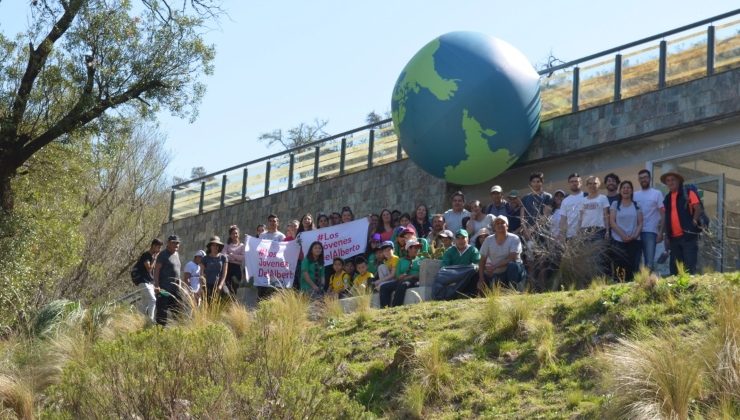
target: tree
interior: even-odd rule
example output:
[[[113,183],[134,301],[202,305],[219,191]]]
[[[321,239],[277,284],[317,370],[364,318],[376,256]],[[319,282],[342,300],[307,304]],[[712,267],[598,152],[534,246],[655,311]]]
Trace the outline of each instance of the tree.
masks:
[[[384,118],[373,110],[367,114],[366,119],[366,123],[367,125],[380,123],[383,119]]]
[[[205,92],[199,76],[212,73],[213,47],[206,45],[202,37],[208,23],[218,18],[221,12],[216,0],[184,0],[176,5],[170,0],[140,0],[140,7],[135,7],[129,0],[35,0],[30,3],[32,18],[28,31],[12,40],[0,33],[0,205],[7,214],[12,211],[14,204],[12,180],[33,155],[54,141],[68,141],[73,135],[108,131],[122,124],[134,113],[139,117],[150,119],[161,109],[166,109],[176,115],[194,118],[197,114],[197,105]]]
[[[261,134],[258,138],[258,140],[266,143],[270,147],[277,143],[287,150],[303,146],[312,142],[328,137],[328,134],[324,131],[324,127],[328,124],[328,120],[321,120],[316,118],[313,123],[301,123],[297,126],[288,130],[286,135],[280,128],[271,132]]]

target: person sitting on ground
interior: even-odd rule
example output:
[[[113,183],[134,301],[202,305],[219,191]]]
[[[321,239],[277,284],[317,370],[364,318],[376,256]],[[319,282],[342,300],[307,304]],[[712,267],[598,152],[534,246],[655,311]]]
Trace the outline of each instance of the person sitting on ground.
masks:
[[[470,235],[470,242],[475,243],[478,233],[482,229],[488,229],[492,228],[493,215],[488,214],[484,214],[481,204],[479,200],[474,200],[469,203],[471,211],[471,215],[465,227]]]
[[[390,241],[386,241],[382,243],[380,248],[383,254],[383,264],[378,266],[378,277],[374,284],[377,288],[383,283],[394,279],[395,275],[395,270],[400,257],[394,254],[394,243]]]
[[[355,261],[355,265],[357,270],[357,274],[353,277],[353,289],[365,291],[372,283],[374,276],[368,269],[368,265],[367,260],[359,256]]]
[[[441,260],[444,254],[452,245],[454,236],[452,232],[448,230],[443,230],[438,236],[440,239],[440,244],[432,248],[432,254],[431,258]]]
[[[465,196],[461,191],[457,191],[451,196],[452,208],[448,210],[444,213],[444,218],[447,228],[453,231],[456,231],[464,227],[463,218],[470,216],[470,212],[464,208],[465,206]]]
[[[202,295],[202,288],[205,287],[205,279],[201,274],[201,266],[202,258],[206,256],[206,254],[203,250],[199,250],[194,253],[193,259],[186,264],[183,273],[183,280],[184,284],[189,285],[189,289],[194,306],[196,307],[200,306]]]
[[[324,251],[323,244],[319,241],[315,241],[310,245],[308,254],[301,263],[301,269],[300,288],[301,292],[312,294],[314,296],[320,295],[324,288],[323,285],[325,276],[324,267]]]
[[[427,206],[423,204],[419,204],[416,208],[412,222],[417,234],[420,238],[427,237],[432,229],[431,223],[429,218],[429,214]]]
[[[496,216],[503,215],[508,217],[507,206],[507,201],[503,197],[503,191],[501,185],[495,185],[491,188],[490,193],[492,201],[486,208],[484,212],[491,215]]]
[[[420,264],[424,257],[417,256],[422,245],[417,241],[412,239],[406,242],[406,257],[400,259],[396,267],[395,276],[395,281],[389,281],[380,286],[379,297],[381,309],[392,305],[393,307],[403,305],[407,288],[418,287]]]
[[[522,246],[520,238],[515,234],[508,232],[508,218],[504,216],[497,216],[494,220],[494,235],[489,236],[484,242],[480,252],[478,289],[482,291],[487,287],[491,288],[498,284],[502,284],[507,287],[523,290],[523,281],[526,277],[526,272],[521,258]]]
[[[206,281],[206,298],[209,302],[213,302],[217,294],[226,294],[225,286],[228,264],[228,257],[221,253],[224,247],[224,245],[218,236],[212,236],[206,246],[207,255],[202,258],[200,270]]]
[[[337,257],[333,259],[333,268],[334,272],[329,279],[329,291],[339,298],[342,298],[346,296],[351,283],[351,278],[344,270],[344,262],[342,258]]]
[[[259,239],[264,239],[281,242],[285,240],[285,235],[278,230],[279,226],[279,220],[277,216],[273,214],[270,214],[267,219],[268,223],[267,226],[266,231],[259,235]]]
[[[452,246],[445,251],[442,260],[442,267],[457,265],[462,265],[477,264],[480,260],[480,253],[476,248],[468,243],[468,231],[464,229],[460,229],[455,236],[455,246]]]

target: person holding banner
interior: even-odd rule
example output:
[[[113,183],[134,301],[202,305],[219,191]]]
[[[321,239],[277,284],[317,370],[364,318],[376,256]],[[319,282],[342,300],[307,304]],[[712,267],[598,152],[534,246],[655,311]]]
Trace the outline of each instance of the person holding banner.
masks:
[[[405,246],[407,254],[404,258],[400,259],[396,267],[395,274],[395,281],[390,281],[381,285],[379,293],[380,306],[383,308],[390,306],[399,306],[403,305],[407,288],[418,287],[420,264],[423,258],[418,256],[421,245],[418,241],[412,239],[407,241]]]
[[[309,246],[309,253],[305,257],[301,263],[300,291],[316,296],[320,295],[323,288],[324,278],[325,274],[324,269],[324,250],[321,242],[315,241]]]

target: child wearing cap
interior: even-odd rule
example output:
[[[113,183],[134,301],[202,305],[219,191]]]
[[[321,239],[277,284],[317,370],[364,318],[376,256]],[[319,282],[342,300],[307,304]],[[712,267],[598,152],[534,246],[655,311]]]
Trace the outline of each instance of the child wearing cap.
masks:
[[[344,270],[344,262],[341,258],[337,257],[333,259],[333,267],[334,271],[329,280],[329,288],[332,293],[336,294],[340,298],[345,296],[350,286],[350,277]]]
[[[418,286],[420,268],[420,264],[423,258],[418,255],[421,245],[418,241],[412,239],[407,241],[405,248],[408,255],[398,261],[395,272],[395,277],[396,281],[390,281],[380,286],[379,296],[381,308],[392,306],[398,306],[403,305],[407,289]]]
[[[396,267],[399,260],[399,257],[394,254],[394,244],[390,241],[386,241],[381,244],[381,247],[384,263],[378,266],[378,277],[374,284],[378,289],[383,282],[394,280]]]
[[[183,277],[184,283],[190,285],[190,290],[195,306],[199,306],[200,304],[202,294],[202,290],[201,286],[205,284],[205,278],[201,276],[201,269],[200,265],[202,258],[206,256],[206,254],[203,250],[199,250],[194,253],[194,258],[185,265]]]

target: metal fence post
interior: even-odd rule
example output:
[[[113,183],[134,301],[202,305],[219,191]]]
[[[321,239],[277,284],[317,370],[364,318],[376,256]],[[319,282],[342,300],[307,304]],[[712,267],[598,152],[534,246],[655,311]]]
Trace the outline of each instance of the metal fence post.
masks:
[[[295,157],[293,153],[292,152],[289,156],[289,168],[288,185],[288,189],[292,189],[293,188],[294,168]]]
[[[667,56],[666,58],[667,50],[667,42],[664,40],[659,43],[659,61],[658,84],[659,89],[666,87],[666,76]]]
[[[248,175],[248,168],[245,167],[243,171],[242,193],[241,195],[242,201],[245,201],[247,197],[247,189],[248,183],[247,185]]]
[[[225,204],[225,196],[227,181],[227,176],[225,173],[222,177],[221,193],[220,200],[220,208],[224,208]]]
[[[614,101],[618,101],[621,100],[621,90],[622,68],[622,54],[615,54],[614,73]]]
[[[174,210],[175,200],[175,191],[173,188],[171,191],[170,203],[169,216],[169,221],[173,221]]]
[[[270,180],[271,162],[267,160],[266,164],[265,181],[265,186],[264,195],[265,197],[269,195]]]
[[[345,169],[346,147],[346,138],[342,138],[341,141],[340,155],[340,159],[339,176],[344,175]]]
[[[374,142],[374,134],[375,130],[373,129],[372,128],[369,132],[368,154],[367,164],[369,169],[373,167]]]
[[[203,213],[204,201],[204,197],[206,185],[206,181],[202,181],[201,184],[200,196],[199,205],[199,209],[198,214],[202,214]]]
[[[711,75],[714,74],[715,46],[715,27],[711,24],[707,29],[707,75]]]
[[[572,98],[572,112],[577,112],[579,108],[579,67],[577,66],[573,68],[573,75]]]
[[[314,182],[318,181],[319,175],[319,166],[320,150],[320,146],[316,146],[315,148],[314,165]]]

